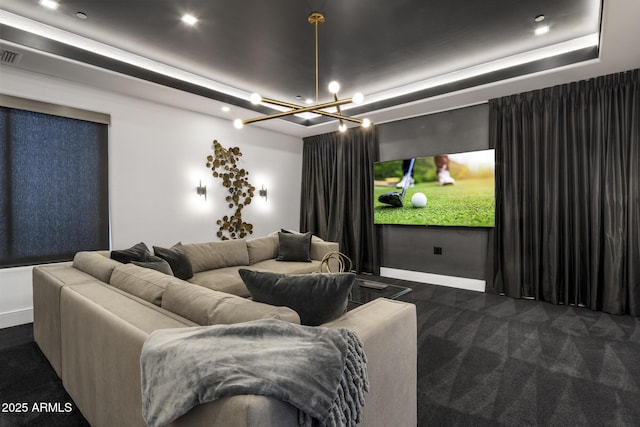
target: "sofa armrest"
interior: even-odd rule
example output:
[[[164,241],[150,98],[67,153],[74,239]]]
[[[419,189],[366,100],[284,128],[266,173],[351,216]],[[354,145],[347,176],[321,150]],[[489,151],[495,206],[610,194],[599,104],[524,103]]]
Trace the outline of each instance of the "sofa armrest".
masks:
[[[312,240],[311,244],[310,255],[311,259],[321,261],[325,255],[331,252],[339,251],[339,244],[335,242],[317,241]]]
[[[61,377],[61,338],[60,315],[60,293],[63,287],[70,285],[91,283],[96,281],[96,279],[76,269],[71,267],[71,261],[43,266],[36,266],[32,270],[33,314],[34,318],[33,325],[34,340],[50,363],[57,375]]]
[[[368,427],[375,426],[395,426],[400,427],[417,425],[417,323],[416,308],[414,304],[380,298],[348,312],[338,319],[323,325],[332,328],[345,328],[357,333],[363,343],[367,361],[367,368],[370,385],[370,390],[365,398],[364,418],[362,424]]]
[[[115,426],[142,427],[146,425],[142,416],[142,404],[140,364],[140,354],[145,339],[155,329],[188,327],[192,322],[182,322],[177,316],[169,317],[150,303],[144,305],[111,287],[95,282],[87,285],[74,285],[63,287],[60,297],[62,339],[61,344],[63,385],[83,415],[93,427],[108,427]]]

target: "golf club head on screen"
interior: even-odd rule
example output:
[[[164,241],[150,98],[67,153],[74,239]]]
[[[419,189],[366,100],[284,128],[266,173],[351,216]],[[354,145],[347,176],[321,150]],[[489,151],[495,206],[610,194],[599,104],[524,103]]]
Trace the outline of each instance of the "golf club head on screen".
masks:
[[[401,193],[397,192],[391,192],[383,194],[378,197],[378,202],[389,205],[393,207],[403,207],[404,203],[404,199],[410,180],[406,179],[404,183],[403,188]],[[411,175],[415,160],[415,158],[412,158],[406,175],[410,177]]]

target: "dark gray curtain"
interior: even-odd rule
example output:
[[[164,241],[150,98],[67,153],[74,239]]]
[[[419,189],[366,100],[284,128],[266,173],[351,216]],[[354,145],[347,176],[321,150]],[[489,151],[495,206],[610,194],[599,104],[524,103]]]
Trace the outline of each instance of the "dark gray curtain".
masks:
[[[373,164],[378,158],[377,128],[373,127],[368,129],[354,128],[344,133],[331,133],[304,138],[302,174],[301,209],[300,231],[309,231],[326,240],[339,242],[341,251],[350,257],[357,272],[368,272],[377,274],[379,270],[373,215]]]
[[[530,297],[558,304],[582,305],[611,313],[640,315],[640,70],[625,72],[498,99],[490,100],[490,141],[496,150],[496,226],[493,236],[493,263],[488,284],[492,291],[515,297]]]

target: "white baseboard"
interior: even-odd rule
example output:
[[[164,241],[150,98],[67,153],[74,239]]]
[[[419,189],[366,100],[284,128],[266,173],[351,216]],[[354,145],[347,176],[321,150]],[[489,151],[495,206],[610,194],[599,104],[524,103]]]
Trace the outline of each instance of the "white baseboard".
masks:
[[[432,284],[474,291],[485,292],[486,282],[483,280],[457,277],[421,272],[384,267],[380,267],[380,276],[425,283]]]
[[[0,329],[6,328],[33,322],[33,309],[23,309],[4,313],[0,313]]]

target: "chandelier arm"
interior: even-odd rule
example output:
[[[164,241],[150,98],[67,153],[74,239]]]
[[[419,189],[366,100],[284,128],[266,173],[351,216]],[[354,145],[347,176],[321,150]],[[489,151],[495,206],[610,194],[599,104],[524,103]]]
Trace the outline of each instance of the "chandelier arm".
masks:
[[[244,120],[242,121],[243,125],[264,121],[276,118],[279,118],[291,115],[298,114],[298,110],[294,110],[286,112],[281,113],[277,113],[270,115],[262,116]],[[362,124],[363,120],[348,116],[343,116],[333,113],[322,111],[312,111],[312,112],[334,118],[344,120],[350,121],[355,123]]]
[[[332,113],[324,111],[313,111],[313,112],[326,116],[342,120],[344,120],[360,124],[362,124],[364,120],[356,118],[339,114]]]
[[[338,106],[340,105],[336,106],[337,111],[340,116],[342,116],[342,112],[340,106]],[[338,94],[336,93],[334,93],[334,100],[337,101],[338,99]],[[340,126],[344,126],[344,121],[341,119],[339,120]]]
[[[306,112],[321,109],[329,108],[337,106],[352,103],[354,101],[350,98],[340,99],[332,101],[305,107],[276,100],[267,98],[262,98],[262,102],[274,104],[296,109],[295,113],[302,112]]]
[[[304,108],[304,106],[287,102],[277,100],[268,98],[263,98],[262,97],[261,102],[280,106],[289,108],[296,109]]]
[[[312,113],[320,114],[326,116],[338,119],[345,120],[357,123],[362,124],[363,120],[343,115],[340,109],[338,114],[337,114],[321,110],[317,110],[311,110]],[[292,114],[297,114],[299,109],[304,108],[304,107],[299,105],[267,98],[263,98],[262,102],[280,106],[289,108],[297,110]]]
[[[275,113],[267,116],[263,116],[250,119],[242,120],[243,125],[266,120],[283,117],[304,112],[310,112],[321,109],[328,108],[344,104],[352,103],[352,99],[346,97],[345,99],[316,105],[307,107],[298,108],[283,112]],[[262,102],[276,101],[272,100],[263,98]],[[274,104],[278,105],[277,103],[271,102]]]

